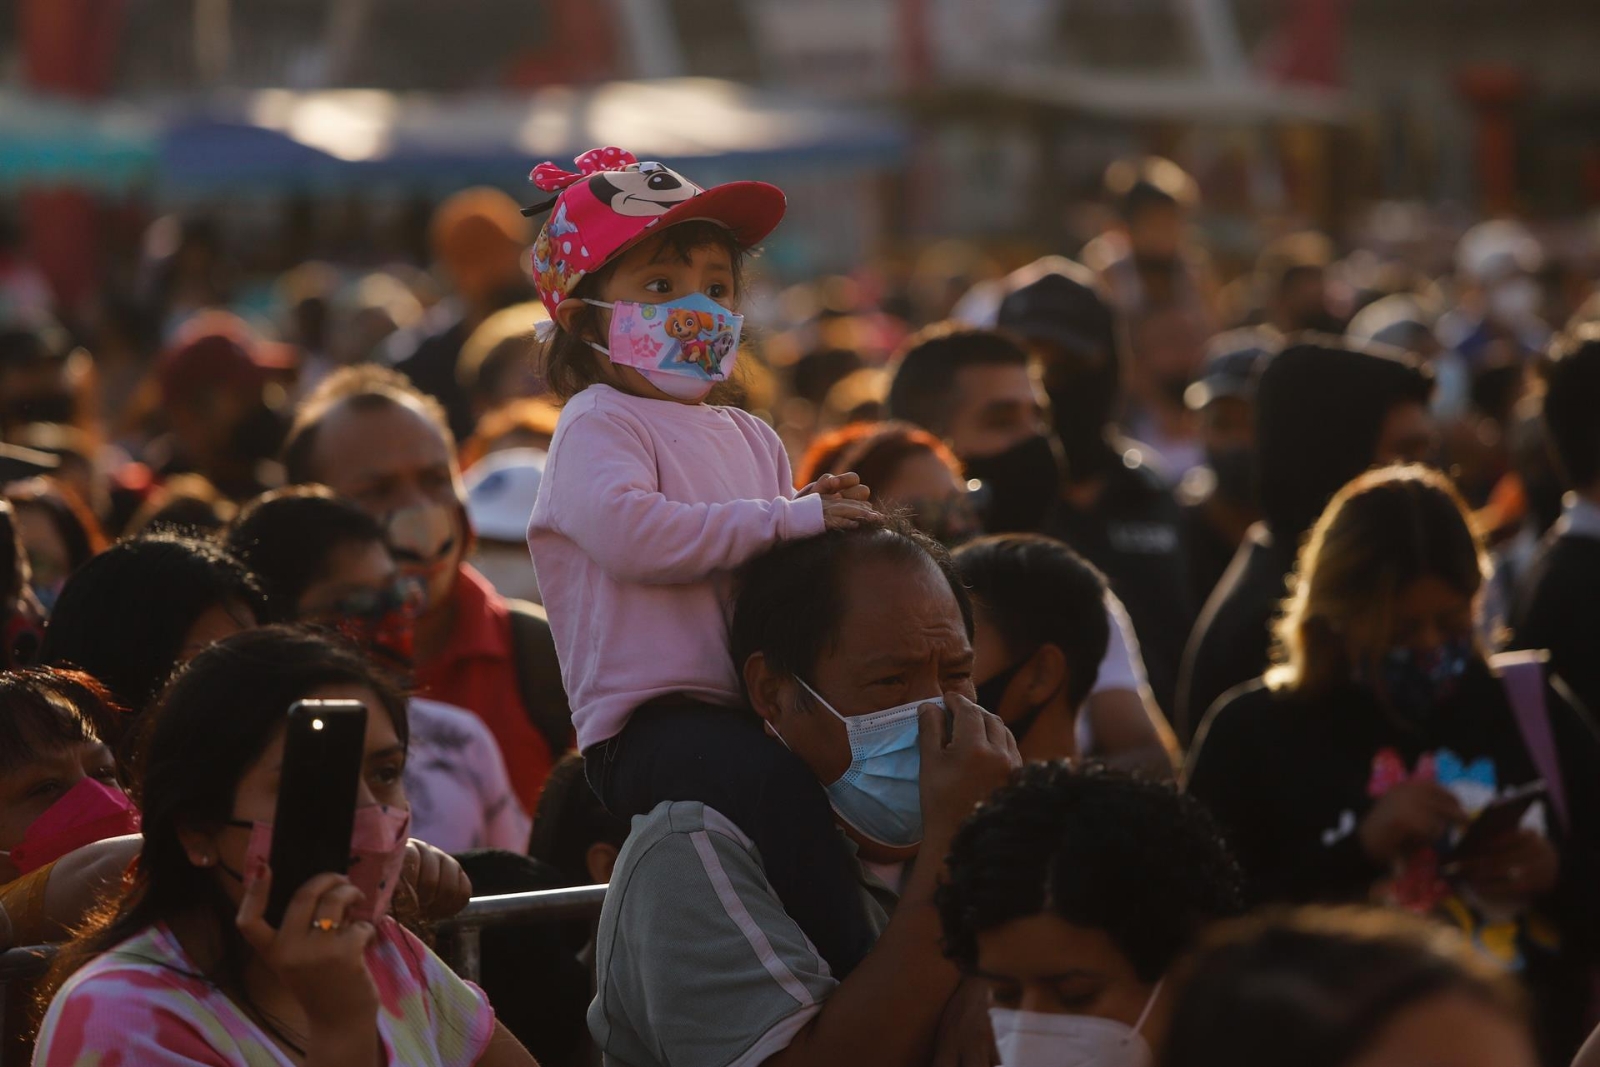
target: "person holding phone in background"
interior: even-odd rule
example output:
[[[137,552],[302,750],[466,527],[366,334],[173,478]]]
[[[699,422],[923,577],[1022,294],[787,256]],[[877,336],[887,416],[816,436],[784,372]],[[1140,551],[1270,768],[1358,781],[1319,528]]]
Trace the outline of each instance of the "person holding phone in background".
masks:
[[[204,651],[176,678],[158,706],[142,771],[144,843],[137,869],[120,901],[91,922],[60,954],[40,997],[48,1005],[33,1062],[48,1067],[86,1067],[119,1057],[135,1063],[262,1067],[388,1064],[394,1067],[512,1067],[536,1062],[497,1022],[481,990],[459,979],[391,914],[391,883],[399,872],[406,843],[403,829],[378,848],[363,828],[407,811],[403,783],[407,730],[404,698],[364,659],[321,638],[277,627],[234,636]],[[272,835],[254,832],[274,819],[284,767],[285,729],[291,705],[307,699],[357,700],[366,707],[364,754],[356,794],[352,848],[366,863],[311,878],[295,891],[277,929],[264,919],[273,875],[266,862]],[[398,905],[403,914],[412,903],[402,891]]]
[[[1188,765],[1188,790],[1212,809],[1245,870],[1252,903],[1378,901],[1458,925],[1487,953],[1521,974],[1535,994],[1540,1034],[1551,1062],[1567,1061],[1580,1041],[1600,923],[1591,895],[1600,878],[1600,741],[1557,677],[1544,678],[1536,664],[1487,661],[1476,641],[1476,605],[1488,564],[1459,497],[1443,474],[1418,465],[1369,471],[1339,492],[1314,527],[1300,558],[1295,586],[1277,626],[1277,666],[1261,681],[1233,691],[1206,717]],[[1542,781],[1547,798],[1492,834],[1473,833],[1474,820],[1494,818],[1495,802]],[[1530,740],[1542,729],[1547,745]]]

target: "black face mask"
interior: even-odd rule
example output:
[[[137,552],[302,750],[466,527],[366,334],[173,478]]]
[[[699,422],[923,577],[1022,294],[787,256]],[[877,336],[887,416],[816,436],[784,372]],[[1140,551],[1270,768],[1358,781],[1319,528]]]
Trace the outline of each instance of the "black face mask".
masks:
[[[1085,482],[1103,474],[1115,464],[1117,456],[1106,440],[1106,429],[1116,402],[1117,386],[1114,368],[1063,364],[1051,368],[1046,374],[1045,383],[1052,410],[1053,424],[1065,458],[1067,479],[1073,482]]]
[[[990,533],[1034,532],[1039,529],[1058,495],[1061,475],[1060,463],[1050,438],[1038,434],[997,455],[967,459],[966,476],[982,481],[988,499],[984,507],[984,529]]]
[[[1254,450],[1248,446],[1236,446],[1217,450],[1207,450],[1207,462],[1216,478],[1216,495],[1224,501],[1243,506],[1252,506],[1255,500],[1254,471]]]
[[[978,705],[985,710],[997,715],[1010,684],[1033,657],[1029,655],[1023,657],[1009,667],[976,686],[976,697]],[[1025,712],[1014,721],[1007,724],[1015,739],[1020,742],[1036,722],[1046,705],[1040,705]]]

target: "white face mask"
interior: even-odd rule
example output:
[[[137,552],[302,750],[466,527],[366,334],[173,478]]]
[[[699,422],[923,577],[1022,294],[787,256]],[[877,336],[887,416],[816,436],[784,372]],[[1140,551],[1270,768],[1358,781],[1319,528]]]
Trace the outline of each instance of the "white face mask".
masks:
[[[991,1007],[989,1014],[1002,1067],[1150,1067],[1153,1057],[1150,1047],[1140,1033],[1160,994],[1161,986],[1158,982],[1133,1028],[1116,1021],[1092,1016],[1043,1013]]]

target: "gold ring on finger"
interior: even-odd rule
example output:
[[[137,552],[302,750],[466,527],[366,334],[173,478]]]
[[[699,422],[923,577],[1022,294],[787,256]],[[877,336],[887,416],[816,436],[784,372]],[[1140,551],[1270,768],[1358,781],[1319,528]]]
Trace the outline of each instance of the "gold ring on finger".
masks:
[[[325,932],[335,932],[341,928],[342,924],[337,920],[330,918],[319,918],[314,920],[311,925],[313,929]]]

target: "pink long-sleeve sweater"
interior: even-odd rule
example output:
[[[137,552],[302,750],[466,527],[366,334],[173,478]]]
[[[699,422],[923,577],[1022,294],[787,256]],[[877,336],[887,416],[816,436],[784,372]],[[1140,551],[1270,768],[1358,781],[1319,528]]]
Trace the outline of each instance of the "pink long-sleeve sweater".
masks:
[[[764,422],[738,409],[640,398],[596,384],[570,400],[560,416],[531,518],[528,541],[554,637],[580,749],[620,734],[634,708],[655,697],[678,692],[714,703],[737,704],[742,698],[739,677],[731,658],[728,638],[734,569],[779,541],[819,534],[825,529],[820,497],[794,497],[790,465],[778,436]]]

